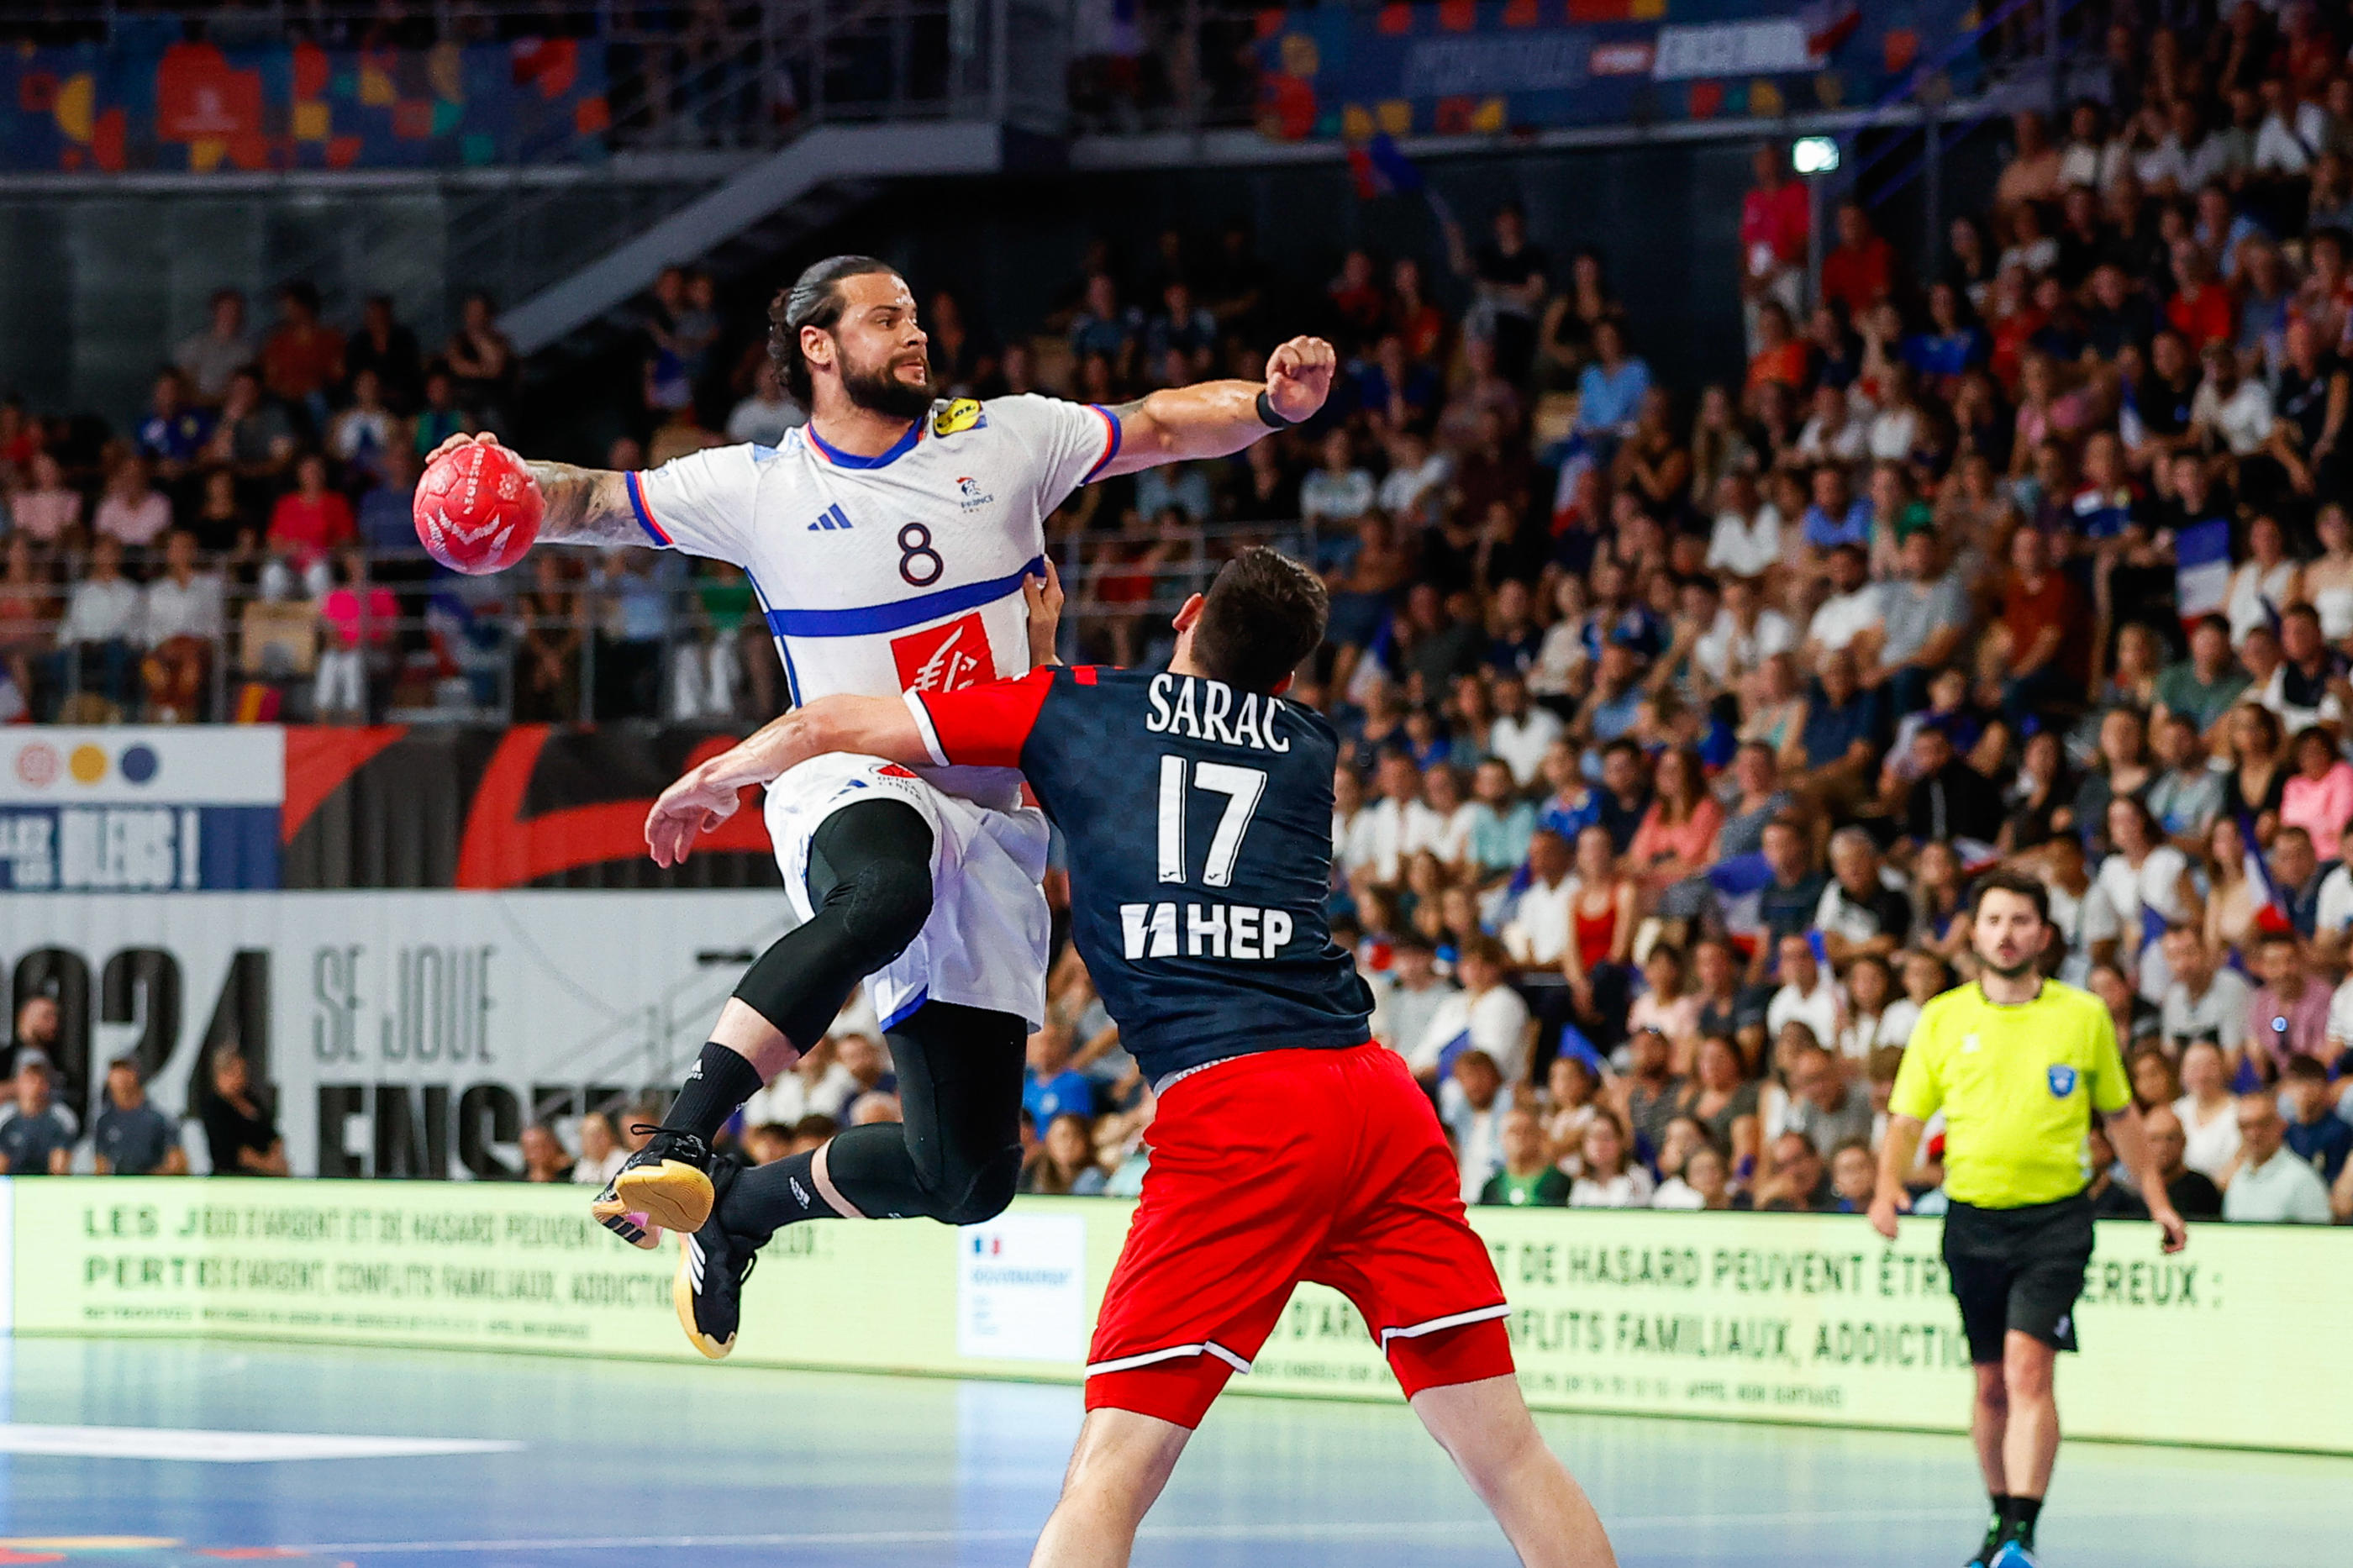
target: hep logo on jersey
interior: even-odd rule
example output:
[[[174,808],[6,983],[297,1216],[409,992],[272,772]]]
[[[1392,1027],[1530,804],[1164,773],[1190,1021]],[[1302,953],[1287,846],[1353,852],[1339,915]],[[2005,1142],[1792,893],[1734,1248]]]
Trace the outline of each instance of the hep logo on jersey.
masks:
[[[959,491],[961,510],[968,512],[977,508],[994,502],[994,495],[984,491],[979,481],[975,478],[959,476],[955,481]]]
[[[902,689],[922,692],[950,692],[996,679],[993,657],[981,616],[975,611],[946,624],[893,639],[892,648]]]

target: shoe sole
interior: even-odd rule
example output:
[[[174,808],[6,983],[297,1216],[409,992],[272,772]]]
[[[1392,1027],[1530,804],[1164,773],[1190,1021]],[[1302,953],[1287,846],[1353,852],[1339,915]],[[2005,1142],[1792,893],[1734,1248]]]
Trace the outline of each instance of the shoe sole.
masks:
[[[724,1360],[732,1352],[733,1335],[724,1342],[715,1341],[698,1328],[694,1314],[695,1297],[686,1236],[681,1236],[679,1249],[679,1264],[673,1279],[673,1305],[680,1323],[691,1343],[705,1358],[713,1361]]]
[[[622,1172],[614,1182],[615,1194],[626,1211],[646,1215],[656,1225],[689,1235],[700,1231],[708,1221],[716,1198],[710,1175],[692,1165],[681,1161],[664,1160],[658,1164],[635,1167]]]
[[[661,1226],[640,1223],[646,1216],[630,1213],[609,1187],[591,1204],[592,1216],[602,1226],[640,1250],[656,1250],[660,1243]]]

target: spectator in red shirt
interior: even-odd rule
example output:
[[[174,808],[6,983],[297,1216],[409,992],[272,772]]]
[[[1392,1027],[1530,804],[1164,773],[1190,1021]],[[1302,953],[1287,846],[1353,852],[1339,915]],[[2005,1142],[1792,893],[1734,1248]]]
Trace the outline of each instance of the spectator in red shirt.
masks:
[[[2200,352],[2211,343],[2231,343],[2235,334],[2235,302],[2227,285],[2213,278],[2205,252],[2193,240],[2176,241],[2171,260],[2177,289],[2165,310],[2166,321]]]
[[[1839,243],[1823,260],[1820,288],[1823,299],[1843,304],[1851,319],[1860,319],[1869,307],[1888,297],[1893,290],[1894,258],[1891,246],[1873,230],[1868,215],[1860,201],[1851,199],[1841,204],[1836,216]]]
[[[1810,346],[1805,340],[1794,336],[1790,314],[1776,300],[1767,300],[1757,309],[1757,351],[1750,360],[1746,386],[1752,394],[1767,384],[1778,384],[1794,390],[1802,388],[1809,378]]]
[[[1377,283],[1373,259],[1366,251],[1357,247],[1345,254],[1341,272],[1328,286],[1328,294],[1343,339],[1342,353],[1352,353],[1370,343],[1378,335],[1388,305]]]
[[[315,453],[303,455],[296,468],[297,488],[276,502],[268,533],[269,545],[304,571],[356,536],[355,519],[348,500],[329,487],[326,459]]]
[[[344,370],[344,341],[341,334],[319,321],[319,299],[316,289],[305,281],[288,284],[280,293],[280,323],[266,341],[261,353],[261,367],[267,390],[281,400],[307,407],[314,422],[324,422],[327,392],[343,382]]]
[[[1776,301],[1793,320],[1800,308],[1804,272],[1810,238],[1810,196],[1804,185],[1789,177],[1781,148],[1774,143],[1759,143],[1753,155],[1756,184],[1743,198],[1740,236],[1744,262],[1742,283],[1751,354],[1759,352],[1758,308],[1767,300]]]
[[[2021,527],[2011,536],[2011,568],[2000,587],[2001,624],[2009,644],[2003,701],[2017,721],[2051,701],[2084,691],[2088,679],[2087,644],[2083,633],[2089,620],[2081,595],[2064,574],[2052,568],[2045,537],[2033,527]]]

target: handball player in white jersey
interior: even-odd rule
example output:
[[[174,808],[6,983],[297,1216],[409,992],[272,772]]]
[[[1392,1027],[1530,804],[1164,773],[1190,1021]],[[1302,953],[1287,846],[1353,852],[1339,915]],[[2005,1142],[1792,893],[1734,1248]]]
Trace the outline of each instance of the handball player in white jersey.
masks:
[[[1000,1213],[1017,1186],[1025,1038],[1041,1025],[1050,918],[1040,889],[1049,831],[1011,769],[912,770],[879,758],[833,754],[804,763],[768,786],[765,819],[798,924],[747,970],[661,1126],[596,1200],[597,1216],[621,1235],[651,1245],[629,1215],[688,1233],[674,1296],[690,1339],[713,1359],[733,1349],[739,1283],[763,1235],[731,1234],[712,1215],[728,1184],[757,1189],[762,1216],[928,1217],[962,1226]],[[1263,383],[1227,380],[1163,390],[1114,408],[1026,395],[981,401],[936,399],[913,295],[900,275],[875,258],[839,256],[812,266],[771,305],[770,353],[811,419],[777,447],[737,446],[698,453],[638,474],[530,463],[544,500],[541,542],[676,549],[744,568],[775,637],[796,704],[828,695],[947,691],[1029,671],[1029,605],[1050,590],[1042,521],[1081,483],[1165,463],[1227,456],[1322,407],[1336,363],[1328,342],[1296,337],[1273,351]],[[905,1121],[848,1129],[817,1151],[741,1173],[712,1161],[708,1142],[749,1096],[820,1040],[849,992],[868,975],[891,1047]]]

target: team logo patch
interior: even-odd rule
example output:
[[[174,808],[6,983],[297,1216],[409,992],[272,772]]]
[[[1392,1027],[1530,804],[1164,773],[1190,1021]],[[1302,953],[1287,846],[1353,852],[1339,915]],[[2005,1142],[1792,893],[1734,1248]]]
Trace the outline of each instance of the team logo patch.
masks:
[[[979,481],[972,477],[959,476],[955,481],[959,493],[959,502],[961,510],[968,511],[994,501],[994,494],[984,491]]]
[[[2073,1094],[2077,1083],[2077,1071],[2073,1067],[2064,1065],[2051,1065],[2047,1070],[2047,1081],[2052,1097],[2063,1099]]]
[[[966,398],[955,399],[934,416],[933,432],[935,437],[944,437],[984,426],[986,422],[981,404],[976,400]]]
[[[920,777],[912,769],[896,763],[886,763],[875,770],[879,776],[899,779],[916,779]]]
[[[902,689],[921,692],[950,692],[996,678],[993,658],[981,616],[975,611],[948,623],[895,638],[891,645]]]

